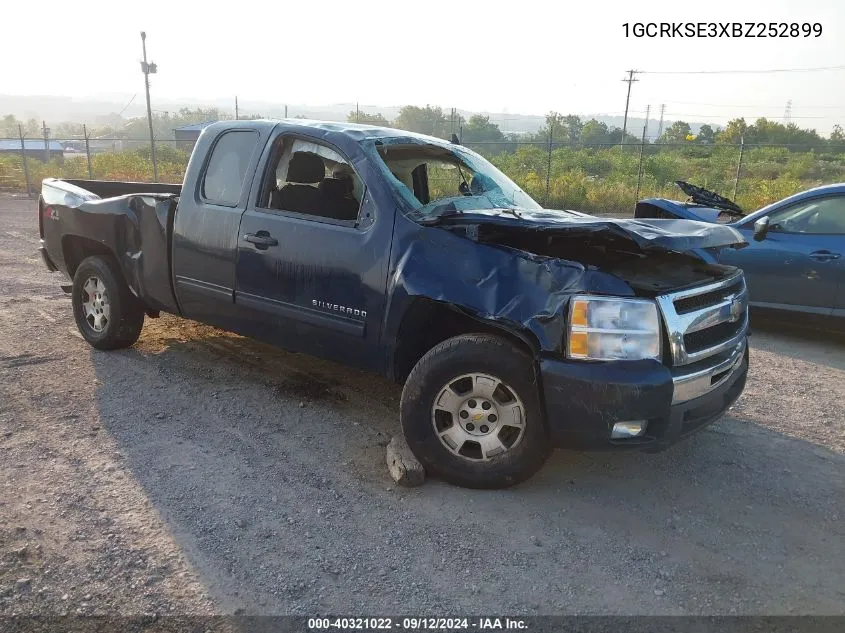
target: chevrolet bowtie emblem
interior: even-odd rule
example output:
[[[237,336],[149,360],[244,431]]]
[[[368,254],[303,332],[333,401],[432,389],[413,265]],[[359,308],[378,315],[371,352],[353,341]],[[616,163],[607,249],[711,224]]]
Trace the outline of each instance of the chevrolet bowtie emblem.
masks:
[[[475,421],[476,421],[480,420],[483,416],[483,414],[481,413],[477,413],[472,416],[472,420]]]
[[[730,306],[730,311],[729,318],[730,322],[736,322],[742,317],[743,313],[743,304],[742,300],[738,298],[734,298]]]

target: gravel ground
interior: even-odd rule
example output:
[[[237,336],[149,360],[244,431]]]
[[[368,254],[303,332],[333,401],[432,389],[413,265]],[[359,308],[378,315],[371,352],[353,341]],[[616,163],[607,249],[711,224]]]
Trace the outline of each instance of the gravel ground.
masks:
[[[0,197],[0,450],[0,615],[69,613],[424,614],[474,613],[571,614],[845,614],[845,343],[834,338],[756,331],[752,338],[752,371],[746,393],[725,419],[669,451],[658,455],[557,452],[537,478],[508,491],[467,491],[433,481],[413,490],[394,487],[384,465],[384,446],[397,429],[398,388],[385,380],[171,317],[148,321],[136,347],[112,353],[95,352],[75,333],[69,300],[37,257],[37,227],[33,201]]]

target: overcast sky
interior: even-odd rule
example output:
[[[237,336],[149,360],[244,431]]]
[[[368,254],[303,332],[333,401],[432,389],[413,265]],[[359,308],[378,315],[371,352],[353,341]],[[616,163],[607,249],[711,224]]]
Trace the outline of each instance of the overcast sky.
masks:
[[[153,0],[130,4],[96,0],[84,2],[11,0],[3,9],[5,26],[0,44],[0,94],[46,94],[85,97],[142,91],[140,30],[146,30],[149,58],[160,66],[152,87],[154,106],[156,97],[191,100],[227,97],[314,105],[356,101],[377,105],[427,104],[481,111],[541,114],[546,112],[622,114],[625,98],[624,71],[631,68],[647,71],[755,70],[845,66],[845,0],[708,1],[586,2],[484,0],[404,2],[400,0],[243,1],[214,4]],[[792,121],[827,134],[834,122],[845,124],[845,70],[759,74],[640,74],[631,94],[631,112],[640,117],[651,103],[653,119],[664,102],[667,118],[715,122],[734,115],[783,119],[786,102],[792,100]],[[787,39],[638,39],[624,36],[623,22],[693,22],[730,21],[822,23],[822,37]]]

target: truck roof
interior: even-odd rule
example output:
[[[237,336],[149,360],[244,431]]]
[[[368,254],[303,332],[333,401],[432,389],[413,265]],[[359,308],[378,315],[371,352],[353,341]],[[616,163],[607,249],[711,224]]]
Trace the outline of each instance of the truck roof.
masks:
[[[284,118],[276,119],[234,120],[217,122],[204,129],[212,133],[221,128],[231,129],[240,127],[254,129],[258,127],[268,130],[278,125],[284,125],[286,130],[294,133],[298,131],[313,135],[314,131],[318,130],[322,132],[321,136],[329,140],[334,136],[341,136],[358,142],[366,140],[385,138],[411,138],[436,145],[449,146],[449,141],[439,138],[399,129],[347,122],[313,120],[309,119]]]

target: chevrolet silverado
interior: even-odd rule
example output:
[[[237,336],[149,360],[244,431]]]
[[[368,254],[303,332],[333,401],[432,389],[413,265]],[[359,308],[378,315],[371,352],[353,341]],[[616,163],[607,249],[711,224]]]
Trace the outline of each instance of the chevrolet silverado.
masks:
[[[409,446],[429,472],[459,486],[496,488],[517,484],[538,471],[554,447],[660,450],[720,417],[742,392],[748,368],[746,287],[742,272],[701,254],[746,245],[740,233],[729,226],[676,219],[610,220],[571,211],[545,210],[483,157],[457,143],[397,130],[360,125],[296,120],[219,122],[206,127],[193,150],[182,185],[45,179],[39,200],[40,251],[47,268],[69,275],[73,314],[82,336],[97,350],[125,349],[138,339],[145,319],[166,312],[389,377],[403,385],[399,418]]]

